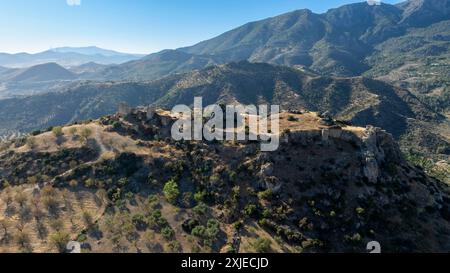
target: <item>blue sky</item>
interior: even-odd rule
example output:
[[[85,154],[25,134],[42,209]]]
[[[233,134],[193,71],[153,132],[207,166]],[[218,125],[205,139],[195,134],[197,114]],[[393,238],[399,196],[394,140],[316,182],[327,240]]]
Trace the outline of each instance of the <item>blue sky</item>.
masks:
[[[28,52],[32,53],[46,50],[52,47],[71,46],[95,46],[127,52],[147,54],[168,48],[175,48],[191,45],[203,40],[208,39],[248,22],[257,20],[298,9],[307,8],[319,13],[344,4],[363,1],[345,0],[0,0],[0,52],[16,53],[21,52]],[[384,3],[398,3],[400,0],[385,0]]]

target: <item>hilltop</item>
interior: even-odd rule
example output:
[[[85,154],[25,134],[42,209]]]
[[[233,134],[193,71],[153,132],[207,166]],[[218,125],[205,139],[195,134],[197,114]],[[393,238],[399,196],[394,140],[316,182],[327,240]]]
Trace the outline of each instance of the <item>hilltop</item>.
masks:
[[[428,177],[422,170],[407,164],[391,135],[380,129],[355,127],[322,118],[314,112],[281,112],[281,148],[273,153],[260,152],[258,142],[175,142],[170,137],[170,128],[176,118],[164,111],[150,112],[145,109],[136,109],[127,114],[114,114],[89,122],[73,124],[3,144],[0,150],[0,180],[2,186],[0,208],[4,212],[0,221],[0,252],[31,251],[39,252],[58,251],[69,240],[79,240],[85,252],[365,252],[367,242],[377,240],[382,244],[384,252],[445,252],[449,250],[450,200],[448,186]]]
[[[34,66],[22,71],[10,79],[11,81],[18,82],[39,82],[45,81],[68,80],[72,80],[76,78],[76,75],[59,65],[55,63],[48,63]]]

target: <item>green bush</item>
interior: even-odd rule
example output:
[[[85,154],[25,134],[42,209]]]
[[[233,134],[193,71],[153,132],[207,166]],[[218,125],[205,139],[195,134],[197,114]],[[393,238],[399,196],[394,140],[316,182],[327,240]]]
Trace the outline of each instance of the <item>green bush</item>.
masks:
[[[200,225],[195,227],[194,227],[192,231],[191,232],[192,235],[198,237],[202,238],[205,237],[206,232],[206,228],[204,226]]]
[[[244,209],[244,214],[249,217],[254,215],[256,213],[257,209],[256,205],[252,204],[248,204]]]
[[[270,200],[273,196],[274,195],[272,190],[270,189],[268,189],[264,191],[258,193],[258,198],[262,200]]]
[[[162,214],[160,210],[155,210],[147,219],[147,223],[151,228],[156,230],[160,230],[168,226],[168,222],[162,215]]]
[[[70,237],[68,233],[59,231],[52,235],[51,236],[51,240],[53,244],[58,250],[61,253],[66,251],[66,247],[69,241],[70,241]]]
[[[138,213],[138,214],[133,215],[132,219],[132,223],[134,224],[136,228],[140,229],[144,229],[145,228],[147,223],[146,222],[145,216],[142,214]]]
[[[210,219],[207,224],[206,235],[207,233],[208,238],[215,239],[219,233],[220,231],[220,225],[218,221],[214,219]]]
[[[180,194],[179,187],[178,189],[178,184],[172,179],[165,184],[163,191],[164,195],[169,203],[170,203],[174,204],[179,196]]]
[[[92,134],[92,130],[88,128],[83,128],[80,134],[80,136],[84,139],[82,140],[87,141]]]
[[[87,211],[83,211],[82,216],[84,222],[89,228],[93,226],[94,222],[94,219],[91,213]]]
[[[123,187],[127,185],[129,182],[129,180],[127,178],[123,177],[124,178],[120,178],[118,181],[118,185],[119,187]]]
[[[363,215],[365,213],[365,209],[360,207],[358,207],[357,209],[356,207],[356,211],[358,215]]]
[[[58,137],[62,136],[63,132],[62,133],[62,128],[61,126],[57,126],[52,128],[52,133],[57,137]]]
[[[265,238],[257,238],[253,244],[253,248],[254,247],[256,252],[261,253],[267,253],[271,251],[271,244],[272,244],[270,240]]]
[[[196,192],[194,195],[194,200],[199,203],[203,201],[204,201],[206,194],[207,194],[206,191],[198,191],[200,192]]]
[[[212,246],[217,239],[218,235],[220,231],[220,225],[218,221],[214,219],[210,219],[207,223],[206,227],[202,225],[201,225],[194,227],[191,233],[194,236],[201,238],[204,244],[210,246]]]
[[[171,227],[167,226],[168,227],[163,228],[161,231],[162,236],[167,240],[172,240],[174,238],[175,234],[175,233]]]
[[[91,178],[87,179],[84,183],[86,188],[91,188],[95,185],[95,181],[92,179]]]
[[[262,214],[263,218],[268,219],[272,218],[272,214],[271,210],[267,209],[265,209]]]
[[[200,203],[195,207],[194,206],[193,210],[196,214],[201,215],[205,215],[207,211],[208,207],[204,203]]]

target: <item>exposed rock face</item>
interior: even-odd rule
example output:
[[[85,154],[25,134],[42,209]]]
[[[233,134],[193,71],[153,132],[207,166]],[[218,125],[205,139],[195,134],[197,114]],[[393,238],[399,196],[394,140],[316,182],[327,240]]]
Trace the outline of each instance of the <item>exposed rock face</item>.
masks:
[[[280,182],[277,178],[273,176],[274,172],[274,165],[271,163],[265,163],[265,164],[261,166],[261,169],[259,173],[260,185],[265,189],[269,189],[275,192],[279,191],[281,187],[281,183]]]
[[[382,149],[378,146],[377,139],[377,131],[379,130],[372,127],[367,127],[362,138],[363,144],[362,151],[363,159],[365,163],[364,167],[364,174],[371,183],[376,183],[378,179],[379,173],[379,165],[384,159],[384,153]]]

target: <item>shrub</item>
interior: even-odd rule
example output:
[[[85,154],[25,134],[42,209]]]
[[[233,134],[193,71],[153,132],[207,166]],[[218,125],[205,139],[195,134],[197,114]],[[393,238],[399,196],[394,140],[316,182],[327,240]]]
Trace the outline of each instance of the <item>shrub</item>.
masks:
[[[360,242],[362,240],[362,236],[358,233],[353,234],[355,235],[350,236],[346,235],[345,238],[346,240],[351,242],[356,243]]]
[[[180,243],[176,241],[172,241],[167,244],[167,249],[168,247],[169,251],[176,253],[178,253],[182,251],[182,248]]]
[[[87,141],[90,137],[92,134],[92,130],[88,128],[84,127],[86,128],[83,128],[80,134],[80,135],[84,141]]]
[[[204,244],[211,247],[217,239],[217,237],[220,231],[220,225],[218,221],[214,219],[210,219],[207,223],[207,226],[199,225],[193,228],[191,234],[202,239],[203,243]]]
[[[53,244],[58,250],[58,251],[62,253],[66,251],[66,247],[69,241],[70,241],[70,237],[68,233],[59,231],[52,235],[51,236],[51,240]]]
[[[76,180],[72,180],[69,182],[69,186],[73,188],[74,188],[78,186],[78,182]]]
[[[215,184],[219,182],[220,180],[220,176],[216,174],[213,174],[210,178],[209,180],[211,184]]]
[[[178,184],[172,179],[165,184],[163,191],[164,195],[168,201],[170,203],[174,204],[179,196],[180,194],[179,187],[178,189]]]
[[[73,127],[71,127],[69,131],[69,132],[72,136],[76,134],[77,132],[77,128]]]
[[[91,213],[87,211],[83,211],[82,216],[84,222],[88,228],[91,228],[93,226],[94,222],[93,217]]]
[[[54,188],[50,186],[44,186],[44,187],[41,191],[41,195],[45,197],[54,196],[56,195],[56,192]],[[44,182],[46,179],[43,178]]]
[[[253,244],[253,248],[254,247],[256,252],[261,253],[267,253],[271,251],[271,244],[272,244],[270,240],[265,238],[257,238]]]
[[[193,210],[196,214],[201,215],[205,215],[207,211],[208,207],[204,203],[200,203],[195,207],[194,206]]]
[[[237,176],[236,172],[232,171],[229,173],[229,177],[232,182],[236,182],[237,178]]]
[[[197,226],[192,230],[191,234],[194,236],[202,238],[205,236],[206,232],[206,228],[204,226],[200,225],[198,226]]]
[[[272,218],[272,211],[269,210],[271,209],[265,209],[263,212],[263,218],[269,219]]]
[[[252,204],[248,204],[244,209],[244,214],[249,217],[255,214],[255,213],[257,209],[256,205]]]
[[[57,199],[53,196],[45,196],[42,200],[44,205],[51,214],[55,214],[58,209],[59,205],[59,203]]]
[[[118,183],[117,181],[119,187],[123,187],[127,185],[129,182],[129,180],[127,178],[123,177],[124,178],[120,178],[118,181]]]
[[[318,247],[322,247],[323,246],[323,242],[317,239],[308,239],[302,242],[302,248],[305,249]]]
[[[84,182],[86,188],[90,188],[94,186],[95,185],[95,181],[92,179],[90,178],[86,180],[85,183]]]
[[[194,200],[199,203],[203,201],[204,201],[206,194],[207,194],[206,191],[198,191],[200,192],[196,192],[194,195]]]
[[[15,239],[17,244],[20,245],[21,248],[29,248],[30,242],[31,242],[29,234],[23,231],[17,234]]]
[[[62,133],[62,128],[61,126],[57,126],[52,128],[52,133],[53,133],[55,137],[59,137],[62,136],[63,132]]]
[[[150,211],[150,212],[154,210],[157,206],[159,204],[159,200],[157,195],[149,195],[145,203],[146,207],[146,210]]]
[[[141,230],[145,229],[147,223],[146,222],[145,216],[142,214],[138,213],[138,214],[133,215],[132,220],[133,223],[137,229]]]
[[[173,237],[174,239],[175,233],[171,227],[167,226],[168,227],[163,228],[161,231],[162,236],[167,240],[171,240]]]
[[[210,219],[209,221],[208,219],[207,227],[206,231],[208,238],[215,239],[219,233],[220,231],[220,225],[218,221],[214,219]]]
[[[133,192],[128,192],[125,194],[125,198],[129,200],[132,200],[134,196]]]
[[[21,206],[19,207],[23,207],[27,201],[27,197],[25,193],[21,191],[16,194],[14,198],[16,202]]]
[[[88,239],[87,235],[83,233],[84,234],[81,234],[78,236],[76,241],[79,242],[84,242]]]
[[[264,200],[270,200],[273,196],[273,191],[270,189],[268,189],[264,191],[258,193],[258,198]]]
[[[241,221],[237,221],[232,224],[235,230],[238,230],[242,228],[243,226],[243,222]]]
[[[161,229],[167,226],[168,224],[167,220],[163,217],[162,218],[162,214],[160,210],[155,210],[147,219],[147,224],[153,229]]]
[[[358,207],[357,209],[356,207],[356,211],[358,215],[363,215],[365,213],[365,209],[360,207]]]

